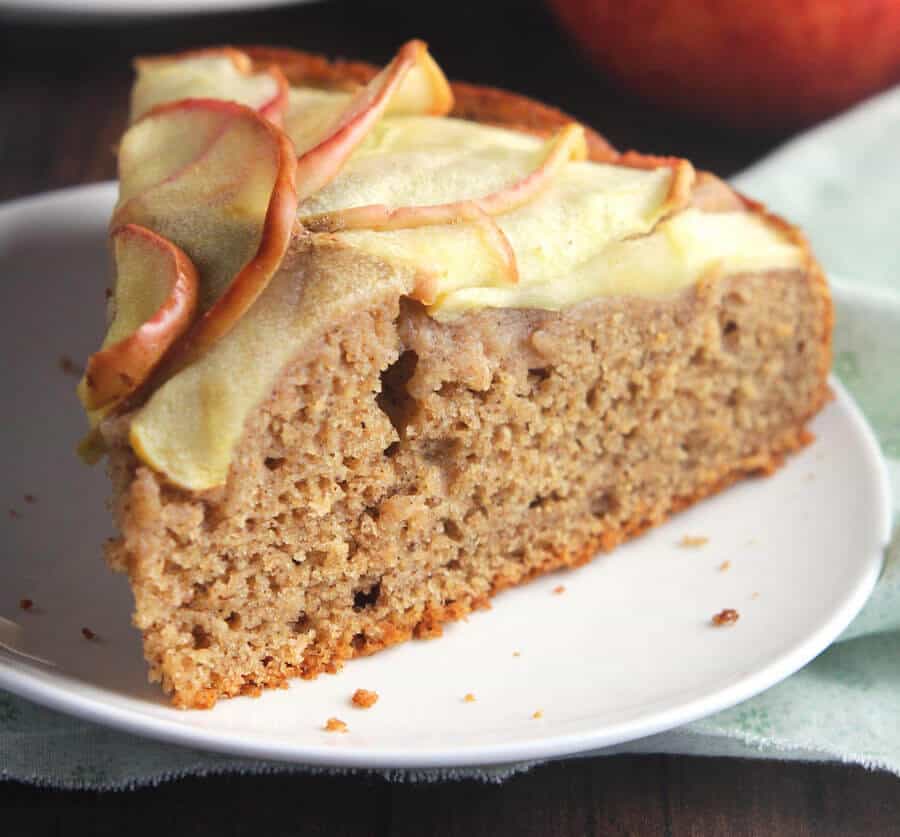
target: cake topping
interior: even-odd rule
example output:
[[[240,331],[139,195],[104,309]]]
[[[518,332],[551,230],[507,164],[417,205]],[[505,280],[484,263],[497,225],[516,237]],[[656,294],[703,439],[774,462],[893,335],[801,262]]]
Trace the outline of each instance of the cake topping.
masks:
[[[334,178],[348,158],[363,141],[379,119],[383,116],[394,97],[403,92],[403,111],[443,115],[452,107],[453,99],[443,75],[428,54],[425,45],[419,41],[411,41],[404,46],[386,68],[365,87],[356,93],[338,115],[337,119],[321,136],[300,131],[292,136],[298,155],[297,170],[297,183],[301,199],[313,194]],[[413,82],[404,89],[404,83],[408,78]]]
[[[177,57],[139,60],[133,111],[139,118],[123,137],[119,155],[120,195],[111,226],[144,225],[177,248],[182,247],[196,264],[199,275],[199,317],[165,362],[167,378],[196,359],[234,326],[261,294],[280,265],[293,233],[299,191],[307,197],[332,179],[395,98],[402,112],[443,113],[453,105],[449,86],[421,41],[410,41],[373,81],[339,106],[336,120],[319,136],[296,137],[311,142],[299,154],[293,141],[272,122],[238,101],[253,100],[260,112],[279,119],[287,96],[256,96],[266,79],[278,81],[279,73],[253,74],[247,56],[232,49],[210,50]],[[88,411],[115,405],[139,388],[175,339],[156,343],[150,352],[145,331],[117,351],[95,354],[79,392]],[[138,326],[135,316],[150,314],[143,310],[113,320],[105,345]],[[175,94],[193,96],[210,92],[233,100],[191,98],[170,101]]]
[[[232,328],[263,291],[281,263],[292,234],[297,203],[295,186],[296,162],[293,145],[283,132],[245,106],[217,100],[189,100],[160,106],[137,122],[124,136],[119,154],[120,198],[113,215],[112,227],[128,223],[144,224],[188,252],[199,273],[199,317],[178,347],[170,366],[174,369],[186,365]]]
[[[569,160],[584,160],[588,155],[583,126],[572,124],[562,129],[541,151],[541,158],[534,169],[509,185],[484,196],[440,204],[391,208],[383,204],[373,204],[347,208],[300,218],[304,226],[311,231],[332,232],[354,229],[392,230],[425,226],[458,223],[468,207],[474,207],[483,215],[494,216],[509,212],[534,199],[551,184],[553,178]]]
[[[573,124],[564,128],[546,144],[535,167],[517,180],[482,197],[457,200],[441,204],[390,207],[384,204],[372,204],[345,208],[300,218],[303,227],[315,232],[333,232],[363,229],[386,231],[465,223],[472,224],[480,234],[483,242],[494,253],[502,281],[513,285],[519,280],[515,254],[505,234],[491,218],[511,211],[533,200],[549,187],[555,175],[572,159],[583,160],[588,155],[583,127]],[[440,281],[432,274],[427,274],[429,281],[424,285],[418,285],[414,295],[427,304],[435,303]]]
[[[86,371],[79,386],[79,394],[86,408],[93,411],[112,407],[132,393],[150,374],[164,354],[189,326],[197,307],[198,279],[193,263],[180,248],[144,227],[131,224],[116,228],[111,237],[116,276],[112,305],[112,318],[102,349],[89,358]]]
[[[131,103],[131,122],[135,121],[159,105],[187,99],[224,99],[246,105],[277,124],[281,124],[288,105],[289,86],[282,72],[274,66],[255,72],[251,60],[245,53],[229,47],[197,50],[175,55],[136,59],[134,66],[137,76],[132,92]]]

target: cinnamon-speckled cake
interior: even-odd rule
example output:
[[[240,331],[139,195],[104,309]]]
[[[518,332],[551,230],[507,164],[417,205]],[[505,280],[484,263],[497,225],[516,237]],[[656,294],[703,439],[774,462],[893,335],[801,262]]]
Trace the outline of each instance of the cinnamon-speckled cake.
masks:
[[[108,453],[119,536],[108,552],[110,564],[129,575],[150,673],[181,707],[208,707],[222,698],[336,670],[344,661],[412,637],[432,637],[501,590],[556,568],[577,565],[748,474],[770,472],[809,438],[805,425],[827,399],[832,310],[824,278],[799,231],[684,160],[618,153],[596,134],[557,111],[510,93],[448,83],[421,42],[409,42],[383,70],[283,50],[223,48],[138,60],[130,125],[119,147],[120,195],[110,226],[116,272],[108,336],[90,361],[79,391],[92,424],[85,454]]]

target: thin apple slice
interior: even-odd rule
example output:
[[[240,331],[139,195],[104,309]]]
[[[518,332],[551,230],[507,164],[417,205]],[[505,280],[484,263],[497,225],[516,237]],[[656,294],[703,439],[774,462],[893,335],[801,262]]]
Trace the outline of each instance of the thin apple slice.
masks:
[[[123,137],[119,156],[120,200],[113,214],[113,227],[128,223],[145,225],[182,248],[196,264],[200,280],[199,318],[168,360],[165,367],[171,370],[189,362],[227,332],[260,295],[279,266],[291,239],[297,204],[295,185],[296,158],[292,142],[281,130],[247,106],[219,100],[187,100],[160,106],[141,118]]]
[[[418,40],[405,45],[392,63],[408,56],[414,59],[387,97],[383,113],[387,115],[425,115],[444,116],[452,110],[454,101],[450,85],[440,68],[427,51],[426,45]],[[367,87],[352,91],[322,90],[311,88],[295,88],[290,90],[288,107],[284,121],[285,129],[294,142],[300,156],[319,145],[333,133],[357,97],[363,96],[364,92],[383,82],[377,76]]]
[[[496,221],[471,203],[460,223],[402,229],[390,231],[359,229],[334,234],[312,234],[314,249],[336,242],[358,253],[365,253],[384,263],[392,265],[412,278],[412,285],[407,295],[430,307],[450,290],[474,280],[479,286],[514,287],[518,284],[518,264],[510,239]]]
[[[197,50],[171,55],[138,58],[134,63],[137,76],[131,95],[131,121],[134,122],[157,106],[185,99],[209,98],[233,101],[250,107],[280,126],[288,105],[289,85],[281,70],[275,65],[254,73],[252,61],[245,53],[230,47]]]
[[[685,208],[691,203],[694,185],[697,178],[695,169],[689,161],[681,158],[646,155],[631,150],[617,155],[613,164],[644,170],[660,169],[668,167],[672,172],[672,177],[668,194],[664,203],[660,210],[660,217],[670,214],[675,211]]]
[[[284,130],[291,138],[299,154],[313,147],[326,137],[353,98],[354,93],[342,90],[324,90],[316,88],[294,87],[289,90],[288,104],[283,123]]]
[[[734,212],[745,211],[748,207],[747,201],[737,193],[729,186],[717,177],[707,172],[699,172],[691,193],[690,206],[705,212]]]
[[[394,115],[415,114],[443,116],[449,113],[454,105],[454,97],[449,83],[440,67],[430,54],[424,42],[415,40],[407,43],[400,51],[407,49],[414,53],[414,62],[391,97],[387,107],[387,113]]]
[[[180,248],[146,228],[135,225],[126,225],[114,231],[111,238],[116,274],[112,303],[113,317],[101,349],[89,358],[85,374],[77,390],[86,410],[97,410],[114,406],[129,396],[146,380],[168,350],[188,328],[196,311],[198,292],[198,277],[193,263]]]
[[[312,232],[336,232],[356,229],[393,230],[477,220],[483,224],[484,218],[505,214],[535,199],[552,184],[554,178],[570,160],[586,160],[588,150],[583,126],[573,123],[565,127],[547,143],[540,162],[537,167],[515,182],[490,194],[478,198],[433,205],[405,206],[390,208],[381,204],[346,208],[299,219],[303,226]]]
[[[399,101],[407,108],[415,108],[416,112],[439,115],[448,112],[453,103],[449,85],[438,67],[428,54],[426,45],[420,41],[413,40],[405,44],[386,68],[367,85],[357,92],[329,129],[320,137],[298,137],[297,189],[301,200],[316,192],[333,179],[344,163],[362,142],[398,94],[403,93]]]
[[[507,237],[495,219],[482,208],[478,201],[460,201],[451,204],[391,209],[383,205],[356,207],[320,217],[335,220],[335,224],[321,224],[312,232],[348,232],[354,230],[369,230],[379,232],[416,229],[420,227],[468,224],[472,225],[497,268],[503,284],[515,285],[518,281],[519,275],[515,253]],[[435,301],[440,285],[439,278],[425,269],[418,276],[412,297],[428,305]],[[343,223],[346,218],[350,223]]]
[[[474,223],[482,239],[500,265],[507,284],[517,284],[518,269],[514,252],[507,238],[493,217],[512,211],[534,199],[552,184],[554,178],[571,159],[584,160],[588,152],[583,126],[572,124],[562,129],[547,145],[539,165],[523,177],[504,188],[479,198],[441,204],[390,208],[384,205],[353,207],[303,219],[301,223],[312,232],[334,232],[363,229],[382,231],[451,224]],[[434,288],[434,283],[429,282],[422,285],[422,301],[429,304],[435,300],[426,298]]]

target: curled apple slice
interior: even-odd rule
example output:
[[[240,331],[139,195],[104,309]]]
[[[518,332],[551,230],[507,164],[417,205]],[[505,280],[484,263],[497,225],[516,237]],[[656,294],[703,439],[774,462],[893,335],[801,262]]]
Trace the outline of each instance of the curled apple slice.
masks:
[[[291,239],[297,204],[295,181],[296,158],[292,142],[280,129],[246,106],[218,100],[187,100],[160,106],[143,117],[126,132],[119,150],[120,200],[113,214],[113,227],[129,223],[144,225],[182,248],[196,265],[200,279],[199,298],[200,317],[167,361],[166,368],[183,366],[229,330],[260,295],[279,266]]]
[[[450,85],[440,68],[428,52],[425,43],[413,41],[406,44],[394,60],[412,58],[412,64],[405,70],[389,94],[383,111],[384,115],[445,115],[453,109],[454,99]],[[300,155],[320,144],[332,134],[354,101],[354,96],[361,96],[381,80],[377,77],[365,88],[360,88],[353,92],[304,88],[291,89],[284,124],[285,129],[294,142]]]
[[[113,316],[102,348],[90,357],[77,391],[86,409],[95,410],[112,407],[134,392],[148,377],[170,347],[189,327],[197,307],[198,279],[193,263],[180,248],[146,228],[135,225],[126,225],[115,230],[111,237],[116,276],[112,300]]]
[[[450,85],[441,69],[430,54],[425,43],[414,39],[402,47],[397,57],[405,50],[412,52],[413,62],[388,102],[387,114],[417,114],[437,116],[443,116],[449,113],[454,105],[454,97]]]
[[[367,229],[349,230],[336,235],[324,234],[321,244],[337,241],[355,251],[365,253],[405,271],[412,281],[408,296],[429,306],[433,305],[450,290],[463,286],[470,280],[483,287],[515,287],[519,280],[519,266],[511,241],[498,222],[472,203],[462,210],[458,223],[386,231]],[[313,234],[314,244],[319,236]]]
[[[465,224],[471,224],[477,232],[481,242],[487,249],[498,270],[501,283],[512,285],[518,283],[518,267],[514,251],[507,237],[495,219],[476,201],[460,201],[450,204],[391,209],[383,205],[356,207],[319,217],[320,222],[309,229],[314,232],[345,232],[356,230],[386,231],[415,229],[420,227]],[[431,304],[435,301],[440,283],[435,275],[426,270],[417,277],[415,292],[410,296],[426,304]]]
[[[359,90],[323,134],[293,136],[298,153],[297,189],[301,200],[313,194],[333,179],[344,163],[361,143],[395,99],[408,111],[438,115],[448,112],[454,102],[449,86],[438,66],[428,54],[426,45],[420,41],[413,40],[405,44],[390,63],[367,85]]]
[[[277,124],[281,125],[288,103],[289,85],[281,70],[275,65],[254,73],[252,61],[245,53],[230,47],[197,50],[173,55],[138,58],[134,64],[137,76],[131,95],[131,122],[135,121],[158,105],[190,98],[209,98],[233,101],[250,107]]]
[[[536,198],[552,183],[554,178],[569,161],[586,159],[588,150],[583,126],[573,123],[565,127],[547,143],[539,165],[520,179],[501,189],[479,198],[432,205],[389,207],[379,204],[341,209],[300,219],[303,226],[312,232],[336,232],[355,229],[393,230],[470,221],[484,222],[485,217],[496,216],[512,211]]]
[[[686,207],[691,203],[693,190],[696,179],[696,172],[691,163],[687,160],[675,157],[665,157],[643,154],[633,151],[628,151],[618,155],[613,164],[639,169],[648,170],[664,168],[668,167],[672,173],[668,194],[663,205],[660,209],[660,216],[668,215],[675,211]]]

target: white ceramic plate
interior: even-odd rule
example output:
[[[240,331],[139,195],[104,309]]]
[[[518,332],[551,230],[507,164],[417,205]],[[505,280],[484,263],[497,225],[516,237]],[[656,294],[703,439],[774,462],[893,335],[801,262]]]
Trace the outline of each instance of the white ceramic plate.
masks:
[[[169,16],[197,13],[220,13],[230,11],[247,11],[287,5],[314,2],[318,0],[4,0],[0,9],[0,13],[26,18],[62,18],[69,20],[81,18],[88,19]]]
[[[493,609],[449,627],[440,641],[411,643],[347,665],[343,672],[265,695],[222,702],[212,711],[180,712],[169,707],[156,687],[147,684],[138,635],[129,625],[130,597],[126,582],[103,567],[99,552],[110,525],[104,502],[108,489],[102,468],[86,469],[73,454],[84,423],[73,391],[76,380],[60,371],[59,357],[85,358],[101,335],[106,274],[104,228],[114,197],[114,185],[100,184],[18,201],[0,208],[0,277],[6,302],[0,309],[0,380],[7,411],[0,443],[2,566],[0,589],[0,686],[48,706],[143,735],[221,751],[323,765],[380,767],[474,765],[564,755],[647,736],[735,704],[783,679],[825,648],[856,615],[876,581],[889,528],[888,482],[873,436],[849,396],[835,383],[837,398],[812,424],[818,439],[772,478],[748,481],[704,502],[643,537],[576,571],[560,573],[499,596]],[[347,701],[357,687],[376,690],[381,700],[368,712],[352,708]],[[724,608],[737,608],[741,620],[732,628],[711,628],[710,617]],[[348,722],[349,734],[326,734],[321,725],[332,715]],[[710,538],[701,548],[678,547],[684,534]],[[22,597],[35,601],[33,612],[19,610]],[[97,632],[98,640],[83,639],[82,626]]]

